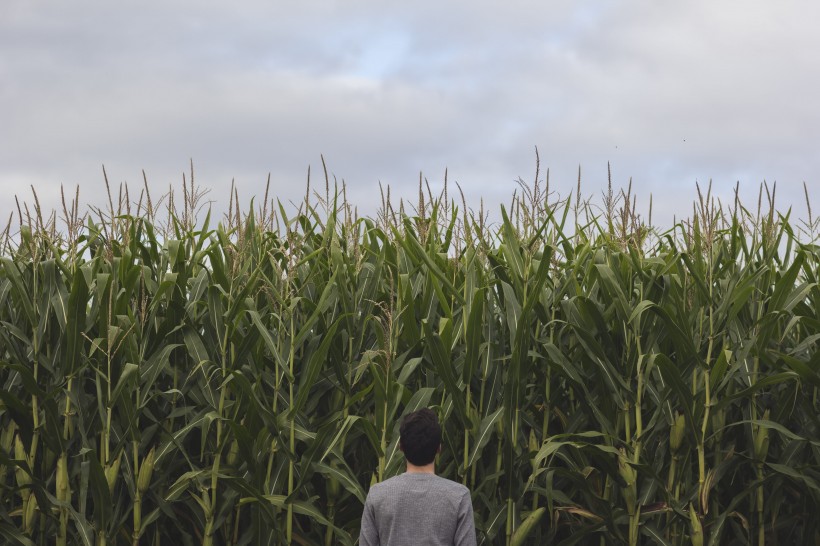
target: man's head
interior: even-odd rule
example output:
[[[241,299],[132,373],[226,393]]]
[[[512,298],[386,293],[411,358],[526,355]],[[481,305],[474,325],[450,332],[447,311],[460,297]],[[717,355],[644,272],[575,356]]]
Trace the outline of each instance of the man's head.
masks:
[[[425,466],[433,462],[441,444],[441,428],[435,413],[429,409],[425,408],[405,415],[400,426],[400,444],[408,462],[416,466]]]

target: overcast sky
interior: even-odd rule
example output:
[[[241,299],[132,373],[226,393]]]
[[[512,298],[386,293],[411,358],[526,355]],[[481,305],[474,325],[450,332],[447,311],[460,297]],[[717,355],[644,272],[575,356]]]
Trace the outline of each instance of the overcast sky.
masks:
[[[606,185],[608,160],[617,186],[632,180],[639,207],[646,207],[652,192],[656,218],[689,212],[696,184],[713,180],[714,192],[727,201],[736,182],[752,202],[762,181],[777,182],[778,203],[805,216],[804,180],[815,203],[820,202],[820,59],[820,4],[814,0],[707,0],[553,1],[387,2],[370,0],[275,2],[44,0],[3,0],[0,4],[0,214],[4,226],[17,194],[29,201],[32,184],[46,208],[56,205],[60,186],[80,185],[82,202],[100,202],[103,163],[112,182],[141,186],[143,168],[153,189],[179,183],[192,158],[199,184],[210,188],[217,207],[225,207],[232,178],[245,199],[262,192],[269,172],[274,193],[285,201],[303,196],[308,164],[318,184],[322,153],[332,174],[347,182],[350,199],[365,213],[376,211],[379,181],[391,186],[393,195],[414,199],[420,170],[439,189],[446,167],[476,208],[482,196],[490,205],[510,199],[518,178],[533,179],[537,145],[543,169],[550,168],[552,187],[564,196],[574,188],[580,164],[584,194],[599,194]]]

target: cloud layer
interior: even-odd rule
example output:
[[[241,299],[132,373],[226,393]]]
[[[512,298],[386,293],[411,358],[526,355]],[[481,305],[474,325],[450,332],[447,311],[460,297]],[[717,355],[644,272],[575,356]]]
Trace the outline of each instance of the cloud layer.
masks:
[[[606,164],[611,161],[616,185],[629,180],[645,205],[652,192],[657,215],[686,214],[697,182],[713,181],[716,194],[728,200],[737,180],[743,193],[755,199],[760,181],[777,181],[781,204],[804,211],[802,181],[819,191],[820,157],[813,151],[820,140],[820,77],[814,54],[820,47],[820,37],[813,27],[820,5],[806,1],[669,1],[599,2],[594,9],[577,2],[483,2],[419,2],[398,6],[367,0],[288,5],[253,1],[231,6],[218,2],[110,3],[86,0],[71,3],[8,1],[0,5],[0,216],[5,219],[14,208],[13,194],[27,198],[32,184],[46,207],[56,206],[60,184],[80,186],[84,202],[94,202],[103,187],[101,164],[105,164],[111,181],[141,185],[143,168],[154,189],[178,183],[192,158],[201,184],[213,188],[212,197],[223,207],[233,178],[246,198],[262,192],[269,171],[277,195],[286,200],[302,196],[308,164],[317,174],[321,153],[363,212],[376,210],[379,181],[392,186],[393,194],[413,198],[420,170],[438,187],[446,167],[474,205],[481,196],[490,203],[509,200],[518,177],[533,178],[535,145],[555,187],[564,195],[574,187],[581,164],[585,192],[598,193],[606,184]]]

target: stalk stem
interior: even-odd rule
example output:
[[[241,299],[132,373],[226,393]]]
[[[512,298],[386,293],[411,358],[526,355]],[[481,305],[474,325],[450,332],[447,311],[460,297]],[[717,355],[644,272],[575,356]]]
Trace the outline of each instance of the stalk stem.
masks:
[[[469,436],[470,428],[465,425],[464,435],[463,458],[463,464],[464,472],[462,478],[462,483],[467,486],[469,473],[468,474],[469,451]],[[468,382],[466,389],[466,403],[468,418],[469,419],[471,412],[471,390]]]
[[[70,516],[68,506],[71,501],[70,485],[68,467],[68,457],[64,447],[60,457],[57,468],[56,489],[56,498],[62,503],[59,508],[60,520],[59,533],[56,543],[59,546],[65,546],[67,543],[68,521]],[[64,416],[63,431],[63,438],[65,443],[68,443],[71,425],[70,421],[71,403],[70,395],[72,390],[73,382],[73,377],[69,376],[67,385]]]
[[[133,470],[134,494],[133,521],[132,542],[132,546],[139,546],[139,539],[141,532],[141,494],[138,485],[139,466],[138,453],[138,441],[134,440],[132,444]]]
[[[295,454],[295,415],[293,414],[294,390],[293,379],[289,382],[289,408],[290,416],[289,449],[291,455]],[[295,362],[295,348],[294,343],[296,335],[295,331],[294,310],[292,310],[290,317],[290,338],[289,369],[291,378],[293,378]],[[288,544],[292,544],[293,512],[293,508],[292,503],[288,503],[287,508],[286,533],[286,537]],[[288,497],[293,493],[294,483],[294,465],[293,458],[290,456],[288,466]]]
[[[757,546],[763,546],[765,545],[764,505],[764,491],[762,486],[757,488],[756,496],[757,506],[757,525],[758,529]],[[759,481],[763,479],[763,463],[757,463],[757,473]]]

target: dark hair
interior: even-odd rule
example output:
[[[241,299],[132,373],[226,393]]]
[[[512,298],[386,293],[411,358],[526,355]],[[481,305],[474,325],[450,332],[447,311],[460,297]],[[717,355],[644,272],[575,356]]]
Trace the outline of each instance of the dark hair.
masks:
[[[432,463],[441,443],[441,429],[436,414],[430,409],[424,408],[405,415],[400,426],[400,439],[402,449],[407,460],[412,464],[418,466],[424,466]]]

